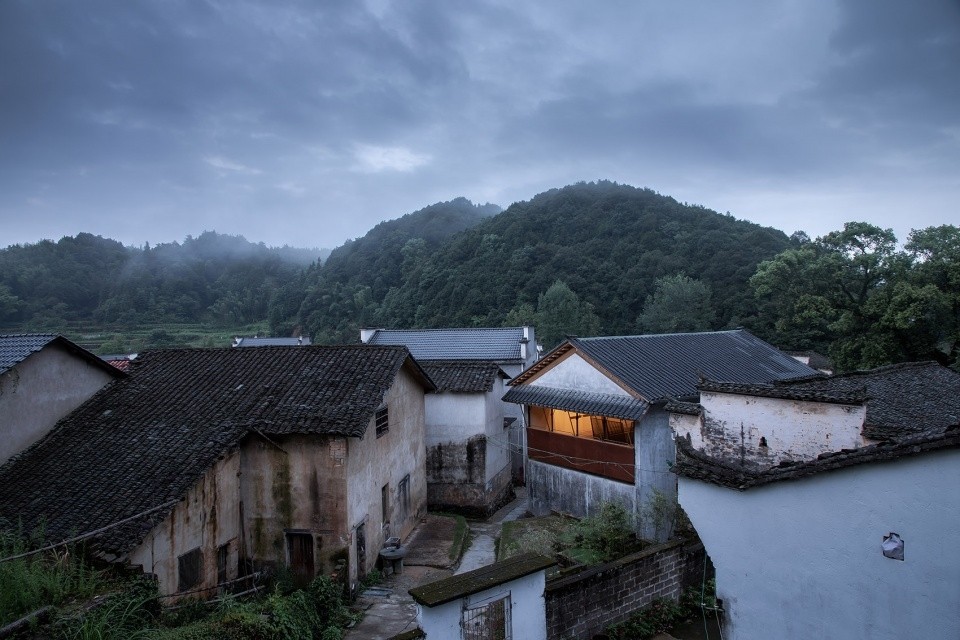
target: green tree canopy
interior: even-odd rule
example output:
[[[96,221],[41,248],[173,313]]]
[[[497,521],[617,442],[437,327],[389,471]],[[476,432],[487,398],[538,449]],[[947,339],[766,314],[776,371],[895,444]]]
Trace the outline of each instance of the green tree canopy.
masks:
[[[679,273],[672,276],[666,276],[656,279],[654,293],[646,298],[643,310],[637,320],[638,330],[645,333],[665,333],[710,330],[713,326],[716,316],[711,303],[711,291],[708,284]]]

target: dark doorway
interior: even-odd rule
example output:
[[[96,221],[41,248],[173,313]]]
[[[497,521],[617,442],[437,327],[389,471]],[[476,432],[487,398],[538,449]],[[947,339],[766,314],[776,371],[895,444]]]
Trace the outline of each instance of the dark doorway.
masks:
[[[295,586],[304,588],[314,579],[314,549],[313,538],[310,533],[293,533],[287,532],[287,540],[289,559],[289,566],[293,575]]]
[[[366,574],[366,552],[365,529],[365,523],[360,523],[356,528],[356,546],[357,568],[357,581],[361,580]]]

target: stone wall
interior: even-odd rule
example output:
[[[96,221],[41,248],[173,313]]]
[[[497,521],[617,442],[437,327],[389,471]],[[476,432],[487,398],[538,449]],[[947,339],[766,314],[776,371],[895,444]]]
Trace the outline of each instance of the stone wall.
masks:
[[[548,580],[545,591],[547,622],[547,638],[553,640],[588,640],[608,626],[626,620],[630,615],[659,598],[678,600],[686,587],[700,585],[706,570],[706,579],[712,578],[713,569],[700,541],[675,540],[664,544],[654,546],[606,564],[587,568],[573,574],[564,575]]]

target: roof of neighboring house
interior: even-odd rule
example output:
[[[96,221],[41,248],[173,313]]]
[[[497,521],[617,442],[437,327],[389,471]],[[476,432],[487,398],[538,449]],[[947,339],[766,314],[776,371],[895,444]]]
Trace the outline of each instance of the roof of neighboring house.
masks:
[[[863,404],[867,399],[866,387],[862,386],[846,389],[824,389],[806,388],[800,385],[793,385],[788,381],[763,384],[753,384],[722,382],[703,380],[697,385],[700,391],[754,396],[790,400],[855,405]]]
[[[511,327],[507,328],[453,328],[410,330],[393,330],[379,329],[375,331],[368,341],[369,344],[390,345],[406,345],[417,360],[485,360],[497,362],[521,362],[521,344],[524,339],[524,331],[522,327]]]
[[[633,420],[640,420],[648,410],[649,404],[642,400],[628,396],[528,385],[510,388],[502,399],[507,402],[553,408],[583,414],[602,415]]]
[[[470,571],[411,589],[409,592],[416,602],[423,606],[433,607],[465,597],[548,568],[555,565],[557,561],[544,556],[528,552]]]
[[[915,435],[940,433],[947,426],[960,422],[960,374],[934,362],[917,362],[890,365],[873,369],[830,376],[817,376],[798,380],[777,382],[776,387],[793,392],[830,394],[835,395],[865,393],[867,409],[863,435],[874,440],[895,439]]]
[[[694,397],[701,377],[734,382],[755,383],[791,378],[807,377],[817,372],[742,329],[727,331],[584,338],[570,338],[512,381],[510,385],[518,385],[534,376],[573,349],[597,367],[621,382],[649,403],[677,398]]]
[[[252,432],[271,435],[314,434],[362,437],[401,367],[405,367],[427,390],[434,386],[404,347],[351,346],[267,347],[256,349],[173,349],[141,352],[131,367],[129,377],[103,389],[59,423],[47,436],[0,467],[0,519],[15,525],[20,520],[27,531],[45,520],[45,536],[53,541],[97,529],[183,497],[216,460]],[[100,534],[93,548],[106,557],[119,556],[136,546],[172,509],[171,505]]]
[[[106,372],[119,375],[119,370],[112,367],[93,354],[60,335],[54,334],[15,334],[11,335],[0,335],[0,374],[4,373],[28,358],[32,354],[40,351],[49,345],[57,345]]]
[[[239,337],[234,340],[232,347],[252,347],[275,346],[307,346],[312,344],[310,337],[283,337],[275,338],[254,336],[256,337]]]
[[[810,367],[819,370],[833,370],[833,363],[829,358],[815,351],[785,351],[783,352],[795,358],[806,358]]]
[[[419,362],[436,386],[436,392],[452,392],[465,393],[488,392],[493,390],[497,377],[509,378],[496,363],[488,361],[448,360],[420,360]]]
[[[826,472],[868,463],[880,463],[940,450],[960,448],[960,423],[936,433],[923,435],[898,441],[888,441],[859,448],[821,454],[815,461],[793,463],[785,461],[774,467],[765,469],[745,466],[715,458],[696,450],[683,438],[677,438],[676,464],[671,469],[681,476],[739,490],[782,481],[795,480]]]

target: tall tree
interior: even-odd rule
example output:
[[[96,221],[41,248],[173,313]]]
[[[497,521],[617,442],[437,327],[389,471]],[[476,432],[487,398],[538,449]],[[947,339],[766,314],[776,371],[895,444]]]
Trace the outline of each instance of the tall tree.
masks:
[[[656,279],[654,293],[646,298],[643,311],[638,318],[637,324],[639,331],[649,333],[664,333],[708,330],[712,328],[716,315],[711,303],[711,291],[708,284],[679,273],[672,276],[666,276]]]
[[[543,293],[539,295],[535,321],[538,335],[546,349],[551,349],[561,342],[567,335],[578,335],[585,336],[594,335],[599,327],[599,320],[590,303],[582,301],[576,293],[563,281],[557,280]]]

